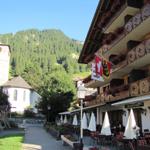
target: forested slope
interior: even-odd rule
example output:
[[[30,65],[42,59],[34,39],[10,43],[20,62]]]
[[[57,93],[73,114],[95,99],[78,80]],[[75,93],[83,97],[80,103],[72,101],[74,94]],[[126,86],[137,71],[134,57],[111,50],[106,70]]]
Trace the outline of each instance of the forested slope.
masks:
[[[58,30],[50,29],[52,30],[42,30],[42,31],[35,29],[31,29],[29,30],[21,31],[14,34],[10,33],[11,34],[6,34],[0,35],[0,42],[5,44],[9,44],[11,48],[11,61],[10,63],[11,67],[10,72],[11,76],[16,75],[20,75],[24,77],[33,87],[38,89],[43,83],[50,74],[55,74],[55,72],[59,73],[66,76],[68,75],[68,78],[71,78],[73,74],[80,74],[81,72],[85,72],[87,71],[87,67],[79,64],[77,62],[78,57],[82,47],[82,44],[78,41],[71,39],[65,35],[62,31]]]

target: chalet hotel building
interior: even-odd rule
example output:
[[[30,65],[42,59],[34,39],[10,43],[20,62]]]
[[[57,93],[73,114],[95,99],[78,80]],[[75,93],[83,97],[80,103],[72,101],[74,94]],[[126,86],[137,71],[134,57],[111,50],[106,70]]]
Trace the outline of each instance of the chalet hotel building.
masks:
[[[104,81],[100,81],[91,79],[91,75],[87,77],[83,80],[86,88],[92,88],[97,89],[97,95],[85,98],[85,102],[84,111],[88,113],[89,112],[94,112],[96,116],[98,125],[102,125],[104,114],[107,110],[109,115],[111,127],[116,126],[119,122],[124,126],[126,126],[127,121],[130,109],[133,109],[136,120],[137,125],[140,127],[141,131],[148,129],[150,130],[150,0],[100,0],[96,11],[87,35],[85,42],[78,61],[80,63],[91,65],[95,60],[95,54],[104,59],[108,60],[112,64],[111,68],[111,72],[109,78],[105,78]]]

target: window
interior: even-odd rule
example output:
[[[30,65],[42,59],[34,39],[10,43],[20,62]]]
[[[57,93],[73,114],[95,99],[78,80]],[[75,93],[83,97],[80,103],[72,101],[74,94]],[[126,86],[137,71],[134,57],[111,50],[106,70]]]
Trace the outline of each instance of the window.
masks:
[[[17,90],[14,90],[14,100],[17,101]]]
[[[27,100],[26,99],[26,91],[24,91],[23,96],[23,101]]]

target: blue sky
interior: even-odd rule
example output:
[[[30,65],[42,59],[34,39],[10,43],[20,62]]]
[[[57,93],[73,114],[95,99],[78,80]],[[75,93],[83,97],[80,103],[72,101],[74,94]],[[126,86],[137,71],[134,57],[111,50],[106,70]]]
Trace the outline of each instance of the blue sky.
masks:
[[[41,30],[44,29],[52,29],[52,28],[61,30],[68,36],[72,38],[80,40],[84,40],[86,36],[93,17],[99,0],[1,0],[0,16],[1,20],[0,27],[0,34],[8,33],[12,32],[14,33],[18,31],[32,28],[36,28]]]

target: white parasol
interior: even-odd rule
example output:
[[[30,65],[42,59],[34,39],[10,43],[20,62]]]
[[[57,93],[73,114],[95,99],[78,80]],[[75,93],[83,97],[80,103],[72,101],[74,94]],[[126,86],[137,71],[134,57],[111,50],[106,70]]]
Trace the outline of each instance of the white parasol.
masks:
[[[82,123],[82,127],[83,129],[87,129],[87,118],[85,113],[83,113]]]
[[[136,123],[133,111],[131,108],[130,112],[127,123],[125,130],[125,131],[124,135],[126,139],[135,139],[136,137],[136,130],[135,132],[136,128]]]
[[[60,123],[63,123],[63,116],[61,115],[60,119]]]
[[[96,121],[94,113],[92,112],[90,120],[88,129],[91,131],[96,131]]]
[[[65,125],[68,121],[67,120],[67,116],[65,115],[63,124],[64,123]]]
[[[105,112],[105,115],[102,127],[101,132],[102,135],[111,135],[110,124],[108,114],[109,113]]]
[[[73,119],[73,123],[71,123],[75,126],[77,126],[78,125],[77,116],[78,115],[74,115]]]

